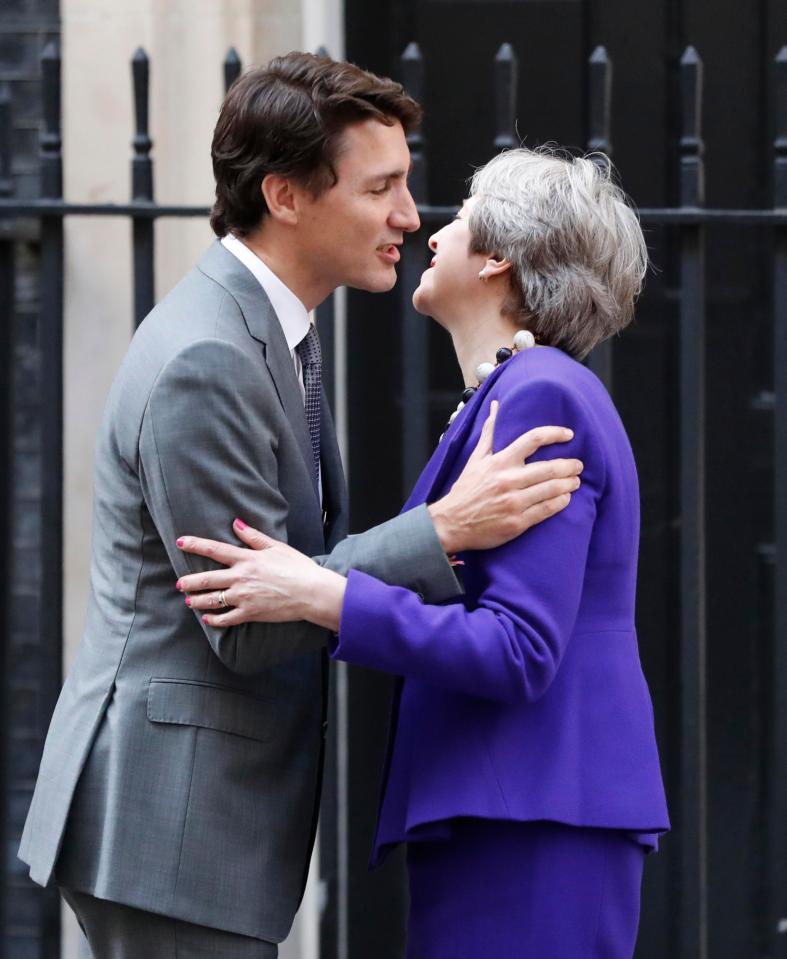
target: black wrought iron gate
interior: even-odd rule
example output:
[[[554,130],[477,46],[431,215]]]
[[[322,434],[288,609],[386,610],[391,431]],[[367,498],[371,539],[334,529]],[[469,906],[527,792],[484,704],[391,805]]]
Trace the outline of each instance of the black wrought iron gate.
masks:
[[[758,690],[751,783],[753,814],[747,814],[753,876],[745,955],[755,959],[787,957],[787,357],[787,47],[773,62],[772,107],[771,206],[728,210],[706,207],[703,138],[703,65],[699,53],[689,46],[675,66],[678,140],[674,145],[677,204],[641,209],[642,224],[653,231],[655,259],[671,280],[672,313],[658,318],[644,296],[642,328],[629,348],[625,339],[596,350],[589,362],[613,392],[632,433],[643,479],[643,576],[660,575],[674,561],[677,569],[660,594],[675,601],[666,611],[649,598],[639,617],[675,631],[663,640],[645,625],[645,659],[650,662],[675,830],[649,879],[650,891],[638,956],[656,959],[737,959],[711,933],[711,886],[734,880],[735,863],[714,865],[708,790],[725,789],[724,777],[709,767],[709,716],[719,716],[719,704],[709,704],[709,535],[719,545],[724,518],[709,513],[708,498],[725,467],[718,434],[708,430],[708,396],[719,394],[715,363],[719,345],[708,325],[708,297],[715,274],[706,265],[719,230],[732,231],[742,245],[754,233],[768,257],[757,280],[768,282],[767,309],[757,322],[769,339],[767,371],[754,356],[746,381],[764,384],[749,396],[748,412],[760,417],[752,437],[733,430],[725,449],[729,457],[758,456],[760,487],[740,490],[741,499],[759,497],[767,507],[755,510],[758,546],[746,563],[756,581],[757,605],[742,613],[756,619],[755,642],[740,652]],[[5,956],[57,956],[57,898],[30,886],[13,857],[43,738],[59,686],[62,637],[63,219],[70,215],[127,217],[133,232],[134,314],[137,323],[153,305],[153,222],[159,217],[205,217],[207,208],[164,205],[155,201],[148,118],[148,61],[141,49],[132,60],[135,111],[130,202],[122,205],[71,204],[62,197],[59,50],[53,43],[42,52],[45,124],[41,135],[41,199],[24,201],[10,196],[10,103],[0,91],[0,221],[34,219],[40,223],[40,424],[14,422],[15,396],[26,387],[16,259],[20,250],[9,232],[0,232],[0,431],[4,448],[0,479],[3,584],[27,557],[13,546],[20,519],[9,508],[22,472],[11,467],[20,454],[19,433],[40,431],[41,514],[29,520],[38,528],[40,585],[24,611],[37,635],[35,645],[3,644],[2,735],[5,864],[2,893]],[[354,766],[352,728],[370,714],[381,681],[358,672],[342,692],[351,727],[349,742],[334,742],[323,821],[323,879],[326,890],[322,955],[339,959],[381,959],[399,954],[401,905],[374,912],[380,896],[366,880],[363,861],[373,775],[364,769],[366,743],[360,743]],[[390,455],[398,476],[389,483],[387,496],[406,492],[427,457],[453,392],[446,344],[412,311],[406,292],[375,303],[374,312],[400,317],[400,326],[357,335],[398,342],[389,366],[374,375],[395,378],[391,401],[401,422],[402,445]],[[482,155],[517,142],[517,44],[503,44],[491,61],[470,63],[467,68],[491,76],[495,107],[492,143],[475,148]],[[423,266],[426,234],[454,212],[451,203],[429,204],[428,137],[412,136],[413,186],[424,228],[405,248],[399,289],[411,290]],[[612,153],[612,64],[605,48],[597,47],[586,64],[587,147]],[[363,448],[377,424],[368,404],[351,415],[351,455],[356,518],[371,512]],[[663,383],[657,399],[670,414],[642,423],[643,350],[654,345]],[[429,103],[423,87],[424,62],[419,48],[411,44],[400,61],[401,75],[410,92]],[[369,301],[361,295],[350,298],[350,334],[355,336]],[[368,371],[351,362],[350,399],[369,388]],[[332,303],[321,308],[320,324],[330,357],[334,331]],[[668,356],[651,330],[667,325],[675,344]],[[5,638],[19,610],[7,597],[2,607]],[[241,69],[232,50],[223,66],[227,86]],[[37,678],[35,702],[18,693],[33,672]],[[377,888],[388,896],[400,880],[382,877]],[[675,427],[675,442],[648,435]],[[655,462],[662,449],[670,450],[671,463]],[[666,530],[648,516],[670,516]],[[452,184],[453,203],[461,199],[460,186]],[[361,826],[349,833],[348,816]],[[661,469],[667,479],[651,482]]]

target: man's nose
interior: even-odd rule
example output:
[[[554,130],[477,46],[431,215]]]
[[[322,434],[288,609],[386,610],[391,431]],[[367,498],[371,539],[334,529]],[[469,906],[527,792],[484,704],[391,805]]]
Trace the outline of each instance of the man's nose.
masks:
[[[415,202],[408,188],[404,186],[400,201],[392,212],[391,219],[391,225],[404,232],[414,232],[418,230],[420,226],[420,220]]]

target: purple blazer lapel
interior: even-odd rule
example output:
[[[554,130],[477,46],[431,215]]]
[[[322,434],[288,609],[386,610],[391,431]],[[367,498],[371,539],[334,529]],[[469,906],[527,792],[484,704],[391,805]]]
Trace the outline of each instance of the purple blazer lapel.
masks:
[[[498,366],[481,386],[448,429],[443,439],[438,444],[430,459],[422,472],[402,510],[404,512],[431,499],[435,490],[439,489],[446,475],[455,461],[458,453],[463,450],[486,394],[501,372],[503,366]]]

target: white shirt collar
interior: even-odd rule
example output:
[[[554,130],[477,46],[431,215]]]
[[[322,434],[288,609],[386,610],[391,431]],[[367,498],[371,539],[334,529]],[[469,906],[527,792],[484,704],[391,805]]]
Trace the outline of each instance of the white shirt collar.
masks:
[[[288,347],[292,352],[308,332],[310,323],[309,314],[302,302],[257,255],[235,236],[228,234],[221,239],[222,245],[238,259],[254,275],[267,295],[281,325]]]

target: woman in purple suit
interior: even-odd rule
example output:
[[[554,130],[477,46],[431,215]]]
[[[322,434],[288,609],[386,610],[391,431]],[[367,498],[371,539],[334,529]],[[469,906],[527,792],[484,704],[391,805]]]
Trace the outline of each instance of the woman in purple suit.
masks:
[[[402,676],[397,686],[373,861],[378,863],[394,845],[406,842],[411,893],[407,956],[411,959],[630,959],[635,946],[644,855],[669,826],[656,746],[650,697],[640,664],[634,620],[640,501],[635,465],[625,430],[603,384],[580,362],[594,346],[627,325],[648,264],[640,225],[605,163],[518,148],[499,155],[474,175],[470,197],[454,220],[429,239],[434,257],[413,297],[416,309],[435,318],[451,335],[466,386],[462,401],[404,509],[435,500],[451,487],[473,451],[493,402],[498,405],[493,444],[498,450],[535,425],[560,422],[575,431],[567,453],[584,461],[582,483],[565,510],[502,547],[458,556],[465,596],[441,606],[426,606],[417,595],[353,570],[346,579],[236,522],[238,536],[261,552],[238,551],[231,578],[218,572],[229,612],[208,617],[212,624],[304,618],[333,629],[332,657]],[[209,593],[191,597],[192,605],[208,610],[216,599]],[[205,543],[188,541],[185,548],[203,552]]]

